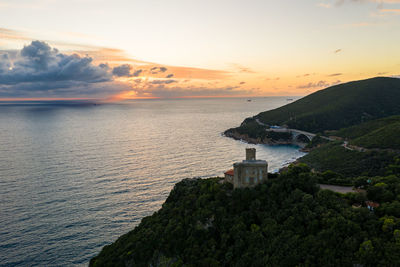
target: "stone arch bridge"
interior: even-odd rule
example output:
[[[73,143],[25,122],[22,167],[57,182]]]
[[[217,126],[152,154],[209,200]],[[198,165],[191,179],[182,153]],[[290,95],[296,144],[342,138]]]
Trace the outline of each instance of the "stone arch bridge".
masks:
[[[289,132],[291,132],[293,140],[296,141],[301,141],[301,138],[305,138],[304,137],[310,141],[317,135],[309,132],[308,132],[295,129],[288,129]]]

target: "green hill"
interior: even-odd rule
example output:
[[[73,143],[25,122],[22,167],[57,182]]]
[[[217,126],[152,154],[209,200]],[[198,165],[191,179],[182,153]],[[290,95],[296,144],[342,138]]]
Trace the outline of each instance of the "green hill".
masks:
[[[273,110],[260,113],[254,117],[258,119],[262,122],[271,125],[287,125],[292,128],[313,132],[322,132],[326,130],[336,130],[355,125],[370,120],[400,114],[400,79],[394,78],[377,77],[370,79],[350,82],[334,86],[318,91],[292,103]]]
[[[400,148],[400,116],[392,116],[385,118],[379,119],[367,122],[340,130],[335,135],[348,139],[350,139],[350,144],[366,148],[396,149],[399,150]]]
[[[360,152],[353,150],[348,150],[343,147],[341,142],[331,142],[320,147],[314,149],[306,155],[299,159],[299,161],[305,163],[317,171],[322,172],[330,170],[343,176],[342,182],[324,180],[323,183],[346,184],[353,184],[353,178],[361,175],[372,176],[384,175],[388,173],[388,169],[391,164],[395,163],[400,154],[398,153],[386,151],[372,151]]]
[[[400,140],[399,136],[400,130],[400,116],[389,117],[370,121],[357,125],[339,130],[333,134],[347,140],[350,149],[344,149],[342,141],[325,143],[318,147],[315,147],[305,156],[298,160],[305,163],[318,171],[324,171],[331,170],[342,175],[346,176],[345,183],[352,183],[351,177],[355,177],[359,175],[366,175],[373,176],[386,174],[389,166],[395,162],[396,158],[400,157]]]
[[[90,261],[90,266],[397,266],[400,261],[400,204],[395,198],[400,185],[399,179],[394,176],[383,178],[372,178],[372,182],[366,188],[368,198],[380,202],[381,206],[373,213],[364,207],[352,208],[353,203],[363,204],[366,198],[363,194],[350,193],[343,196],[327,190],[320,190],[316,184],[318,174],[311,173],[306,166],[291,166],[288,171],[269,179],[266,183],[251,189],[233,189],[230,184],[220,183],[220,179],[188,179],[176,184],[162,208],[151,216],[144,218],[140,224],[130,232],[122,236],[114,243],[103,248],[100,254]],[[361,184],[367,182],[365,177],[359,180]]]

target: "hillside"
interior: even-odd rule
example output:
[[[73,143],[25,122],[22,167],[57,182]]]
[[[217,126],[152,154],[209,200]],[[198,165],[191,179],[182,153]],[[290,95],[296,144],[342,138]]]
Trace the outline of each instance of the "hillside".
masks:
[[[90,261],[90,266],[328,266],[393,266],[400,261],[400,220],[400,204],[395,199],[400,180],[394,176],[382,178],[373,178],[371,183],[367,186],[366,177],[359,179],[359,184],[366,186],[367,197],[372,200],[380,201],[381,205],[373,214],[366,208],[352,208],[353,203],[364,204],[366,195],[352,193],[341,195],[317,187],[318,174],[311,173],[306,166],[292,166],[285,172],[252,189],[235,189],[229,184],[220,183],[218,178],[208,179],[188,179],[176,184],[162,208],[151,216],[144,218],[138,226],[112,244],[104,247],[100,254]]]
[[[400,158],[400,140],[399,136],[400,130],[400,116],[393,116],[370,121],[331,133],[348,141],[349,149],[345,149],[342,141],[326,143],[315,147],[305,156],[298,160],[307,164],[316,170],[322,172],[327,170],[331,170],[335,172],[347,176],[345,183],[352,184],[352,177],[360,175],[365,175],[374,176],[386,174],[389,166],[395,162],[397,158]],[[362,149],[358,152],[357,148]]]
[[[400,149],[400,116],[392,116],[390,117],[384,118],[366,122],[358,125],[353,126],[348,128],[342,129],[334,134],[336,135],[350,140],[350,144],[366,148],[396,149]]]
[[[355,125],[370,120],[400,114],[400,79],[394,78],[377,77],[370,79],[350,82],[330,87],[316,92],[294,102],[273,110],[260,113],[254,117],[266,124],[273,125],[287,125],[292,128],[303,130],[316,133],[328,130],[336,130]]]
[[[400,154],[387,151],[372,151],[360,152],[353,150],[348,150],[343,147],[341,142],[332,142],[314,149],[297,161],[305,163],[317,171],[322,172],[330,170],[343,176],[340,182],[329,181],[325,180],[324,183],[345,184],[353,184],[353,178],[361,175],[368,176],[375,176],[384,175],[388,172],[388,168],[390,165],[395,163]]]

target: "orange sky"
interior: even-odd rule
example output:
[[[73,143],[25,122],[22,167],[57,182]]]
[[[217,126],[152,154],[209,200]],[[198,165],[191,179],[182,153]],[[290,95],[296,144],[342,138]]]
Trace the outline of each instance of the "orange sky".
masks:
[[[73,75],[57,83],[53,78],[49,85],[44,78],[35,86],[35,70],[5,68],[0,77],[0,98],[47,99],[99,98],[104,99],[139,98],[245,96],[291,96],[304,95],[335,84],[378,76],[400,76],[400,0],[376,0],[356,1],[348,0],[292,1],[255,0],[251,2],[222,0],[218,2],[207,0],[201,2],[187,1],[137,1],[117,0],[112,3],[108,1],[76,0],[66,3],[46,0],[0,1],[0,16],[4,19],[0,29],[0,56],[10,52],[8,65],[16,64],[22,66],[27,58],[18,57],[20,52],[34,40],[41,40],[53,48],[57,48],[60,55],[80,54],[81,58],[89,57],[93,59],[86,69],[107,63],[107,79],[93,78],[86,80],[83,72],[75,82]],[[29,71],[30,78],[15,80]],[[126,73],[118,73],[118,66],[124,66]],[[72,7],[79,3],[79,11]],[[76,90],[68,86],[76,86]]]

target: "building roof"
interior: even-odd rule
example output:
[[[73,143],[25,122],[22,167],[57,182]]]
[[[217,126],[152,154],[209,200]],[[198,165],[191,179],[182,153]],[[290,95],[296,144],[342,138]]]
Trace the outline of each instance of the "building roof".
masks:
[[[234,176],[234,169],[229,169],[231,170],[226,171],[224,174],[232,176]]]
[[[376,202],[368,201],[364,202],[366,203],[366,205],[371,207],[376,208],[380,206],[380,204]]]

